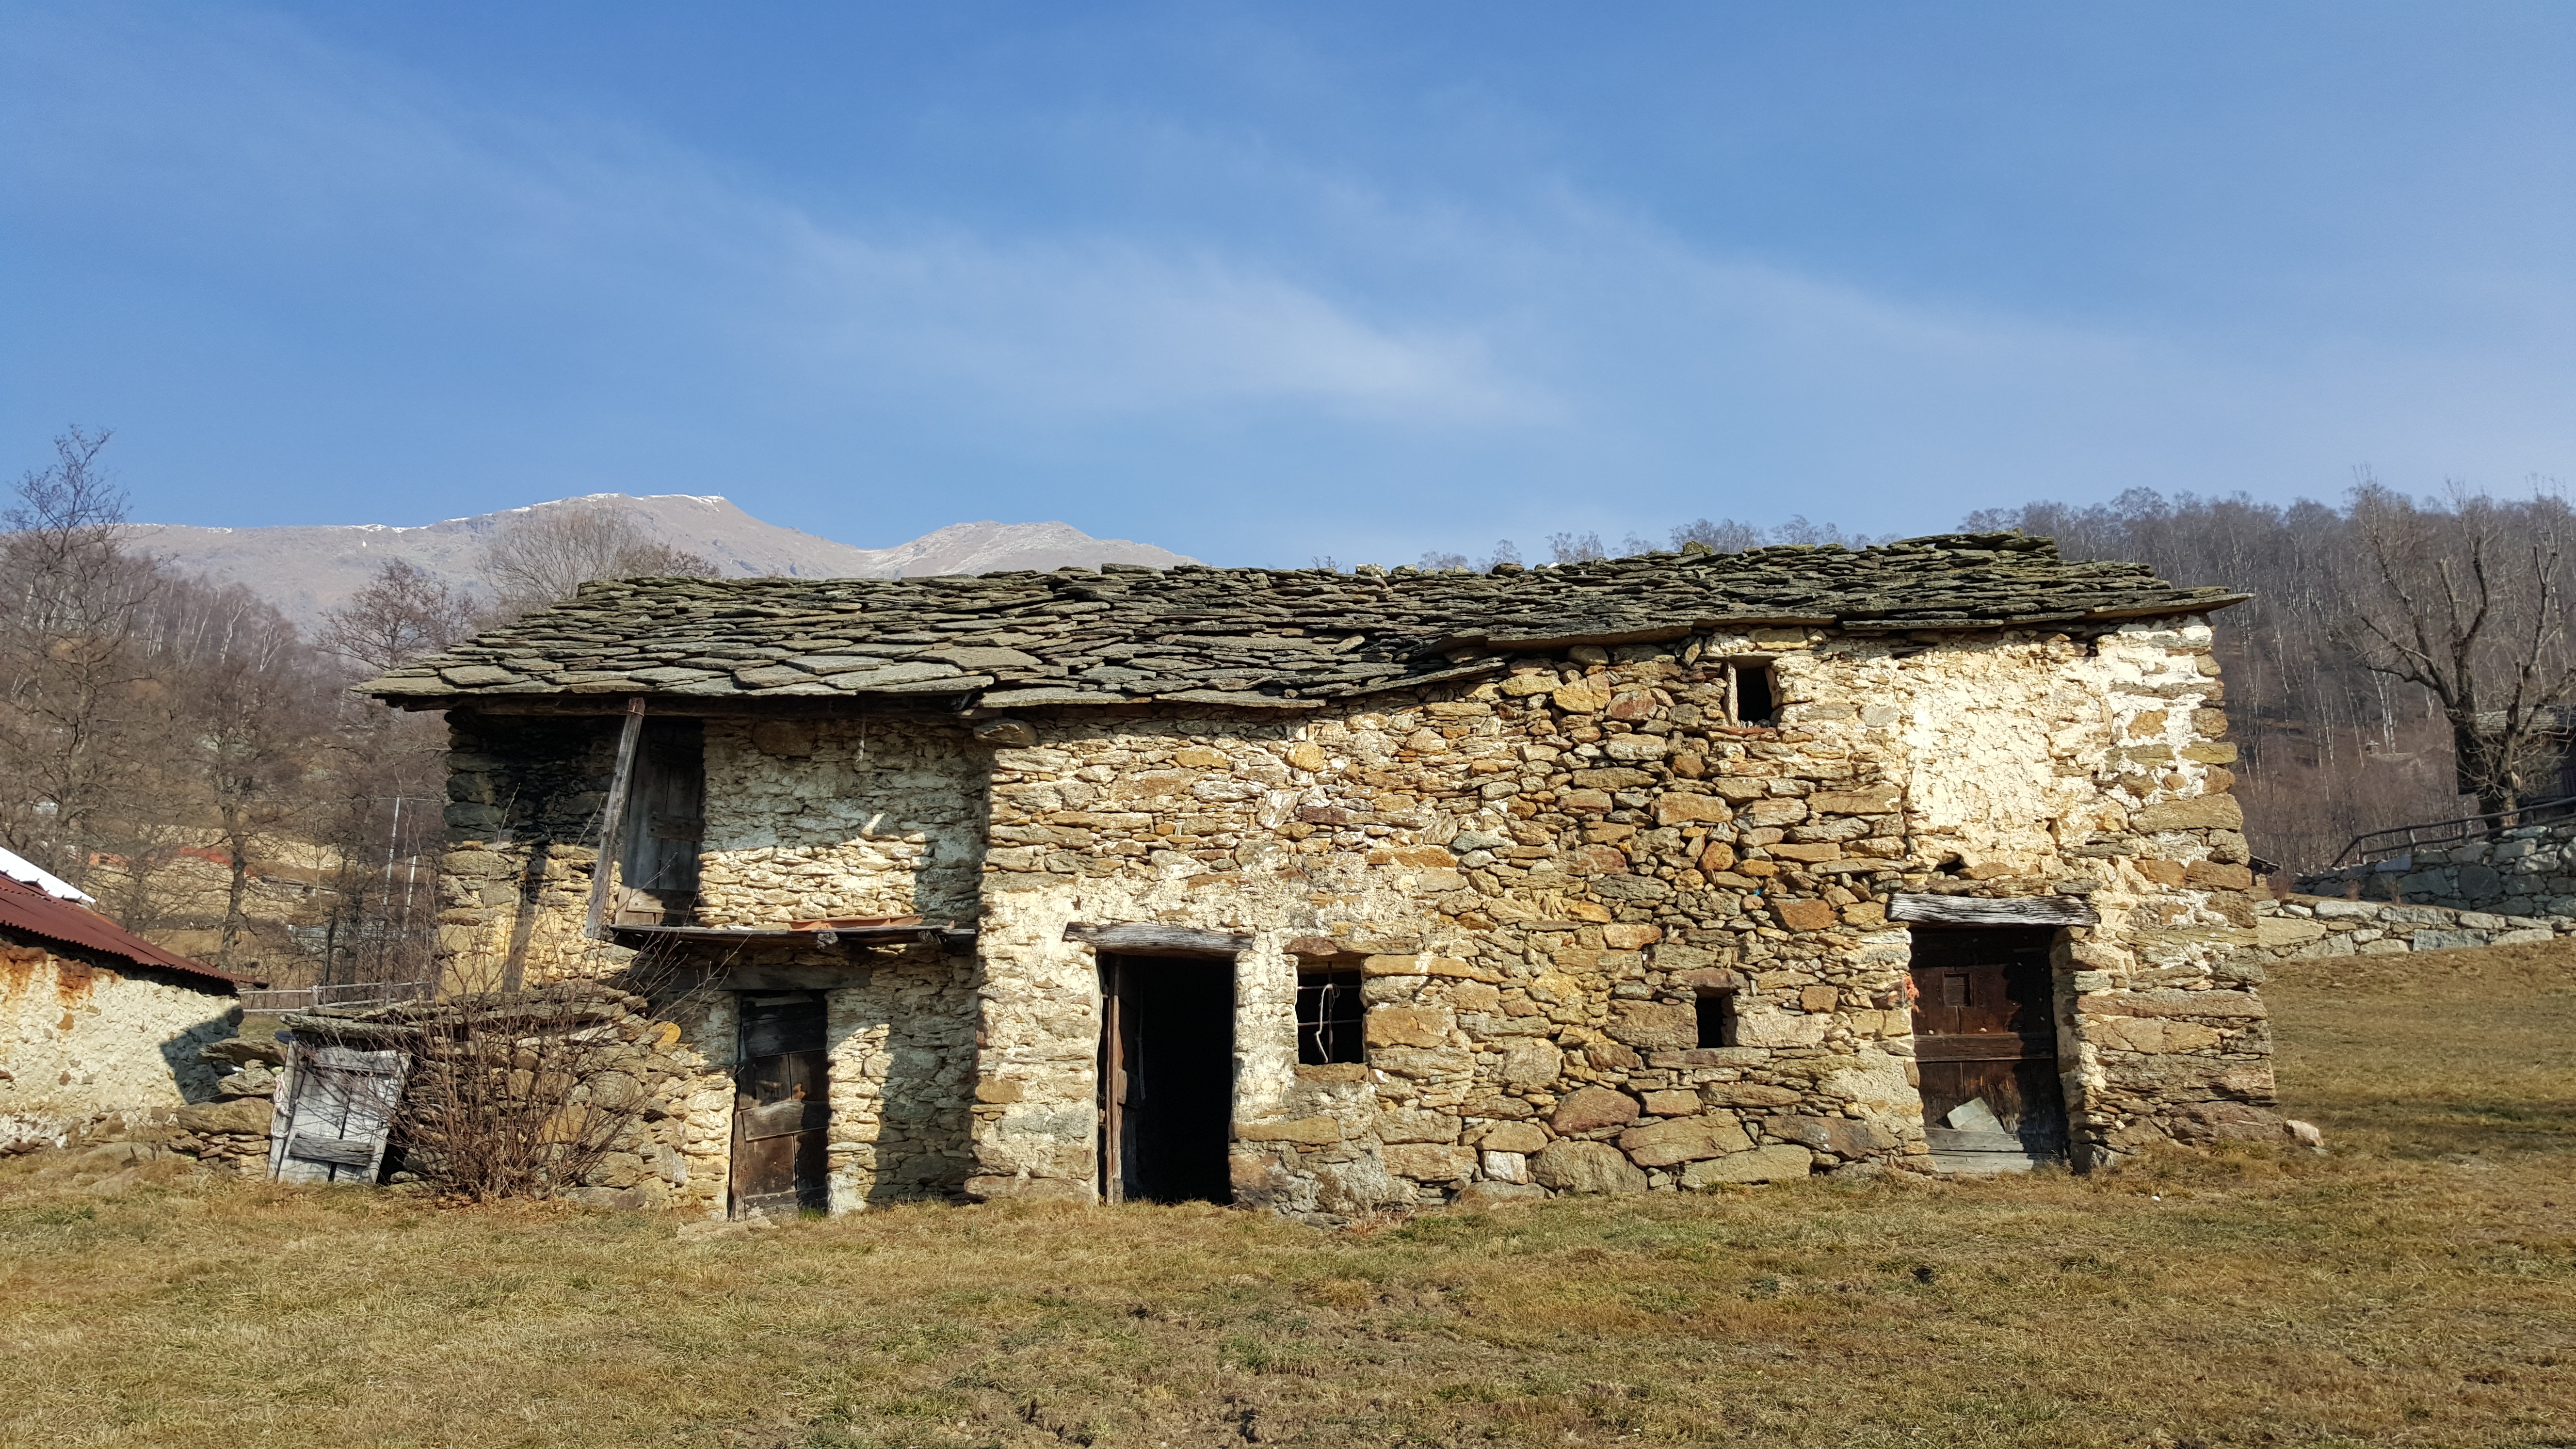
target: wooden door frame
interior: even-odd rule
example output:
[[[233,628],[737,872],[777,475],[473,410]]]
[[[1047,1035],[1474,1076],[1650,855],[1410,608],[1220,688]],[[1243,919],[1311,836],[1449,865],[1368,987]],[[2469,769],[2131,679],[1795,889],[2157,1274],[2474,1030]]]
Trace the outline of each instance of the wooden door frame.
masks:
[[[1240,1049],[1241,974],[1239,950],[1208,949],[1202,939],[1193,939],[1183,946],[1149,946],[1145,951],[1098,946],[1095,963],[1100,1019],[1096,1077],[1098,1084],[1096,1140],[1097,1201],[1107,1205],[1125,1202],[1124,1113],[1127,1083],[1123,1034],[1127,1026],[1118,976],[1127,960],[1144,957],[1193,960],[1224,969],[1232,986],[1231,1003],[1235,1048]],[[1215,933],[1190,932],[1190,937],[1224,939]],[[1233,1103],[1229,1099],[1228,1120],[1232,1119]]]

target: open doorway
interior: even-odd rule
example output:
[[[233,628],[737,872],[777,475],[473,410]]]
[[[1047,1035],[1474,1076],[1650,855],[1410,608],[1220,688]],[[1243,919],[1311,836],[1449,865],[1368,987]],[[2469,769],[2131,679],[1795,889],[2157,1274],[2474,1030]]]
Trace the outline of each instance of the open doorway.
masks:
[[[1951,929],[1917,926],[1912,933],[1915,1050],[1927,1137],[1937,1166],[1958,1171],[2013,1171],[2065,1155],[2066,1115],[2059,1073],[2049,958],[2055,930],[2047,927]]]
[[[1100,1052],[1100,1178],[1105,1201],[1232,1201],[1229,1155],[1233,1101],[1234,964],[1230,958],[1102,954],[1100,960],[1103,1030]]]
[[[761,993],[739,995],[740,1026],[730,1192],[732,1216],[739,1218],[829,1210],[827,1140],[830,1115],[825,1001],[819,992]]]

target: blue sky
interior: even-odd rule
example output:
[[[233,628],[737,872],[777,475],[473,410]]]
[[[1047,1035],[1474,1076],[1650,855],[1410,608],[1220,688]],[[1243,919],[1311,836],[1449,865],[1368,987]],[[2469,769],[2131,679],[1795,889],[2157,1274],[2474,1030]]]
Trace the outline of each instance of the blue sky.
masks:
[[[2452,4],[956,5],[336,4],[0,5],[0,461],[32,468],[65,422],[108,425],[140,518],[182,523],[421,522],[587,491],[723,493],[770,520],[873,546],[966,518],[1054,519],[1231,563],[1386,560],[1569,529],[1652,535],[1697,516],[1830,519],[1873,534],[1944,529],[1971,508],[2132,488],[2333,497],[2360,466],[2414,490],[2576,474],[2576,6]]]

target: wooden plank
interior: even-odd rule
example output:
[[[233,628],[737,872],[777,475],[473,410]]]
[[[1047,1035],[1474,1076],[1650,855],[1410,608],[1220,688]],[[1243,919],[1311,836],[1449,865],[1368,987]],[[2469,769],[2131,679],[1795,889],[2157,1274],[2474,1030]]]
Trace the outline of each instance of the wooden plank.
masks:
[[[2056,1054],[2054,1035],[1996,1033],[1992,1034],[1918,1035],[1914,1042],[1917,1061],[1935,1062],[2053,1060]]]
[[[746,1140],[788,1135],[829,1126],[830,1113],[826,1103],[806,1100],[790,1100],[739,1109],[737,1116],[740,1134]]]
[[[645,700],[640,694],[628,700],[610,789],[603,810],[600,838],[587,910],[584,934],[590,940],[606,939],[603,926],[614,867],[621,854],[623,815],[644,718]]]
[[[1998,898],[1898,893],[1892,896],[1887,916],[1893,920],[1934,924],[1992,926],[2089,926],[2099,923],[2099,916],[2086,901],[2068,896]]]
[[[913,926],[845,927],[830,930],[800,931],[772,928],[747,929],[627,924],[607,928],[618,938],[632,938],[629,944],[653,940],[706,943],[736,946],[756,945],[783,946],[881,945],[936,940],[955,948],[972,944],[977,928],[944,921],[928,921]]]
[[[293,1135],[288,1150],[290,1156],[311,1161],[353,1167],[367,1167],[381,1146],[370,1141],[341,1139],[307,1133]]]
[[[1100,1105],[1100,1190],[1102,1201],[1113,1204],[1124,1202],[1125,1156],[1122,1143],[1126,1133],[1125,1106],[1127,1093],[1124,965],[1113,955],[1101,961],[1102,1035],[1099,1057]]]
[[[1249,934],[1170,925],[1137,923],[1108,925],[1073,923],[1065,927],[1064,940],[1092,944],[1099,952],[1131,955],[1232,956],[1250,948],[1253,937]]]
[[[1500,673],[1507,669],[1512,661],[1507,658],[1496,658],[1423,674],[1401,676],[1330,692],[1329,698],[1347,699],[1407,688],[1430,685]]]

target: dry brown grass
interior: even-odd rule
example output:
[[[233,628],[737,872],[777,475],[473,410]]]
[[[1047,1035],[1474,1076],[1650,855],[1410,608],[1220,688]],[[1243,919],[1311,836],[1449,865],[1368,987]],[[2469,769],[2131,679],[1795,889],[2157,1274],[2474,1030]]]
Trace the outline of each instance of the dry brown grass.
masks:
[[[2576,1445],[2576,1184],[2567,1128],[2576,1105],[2576,999],[2565,954],[2507,950],[2289,970],[2276,985],[2290,1103],[2333,1134],[2335,1156],[2176,1156],[2121,1173],[1968,1184],[1810,1184],[1685,1200],[1561,1203],[1323,1233],[1216,1209],[911,1209],[803,1223],[745,1238],[681,1244],[669,1220],[557,1210],[442,1210],[382,1193],[280,1190],[189,1178],[99,1198],[13,1165],[0,1176],[0,1443],[36,1445],[1040,1445],[1705,1443],[2012,1446],[2313,1444]]]

